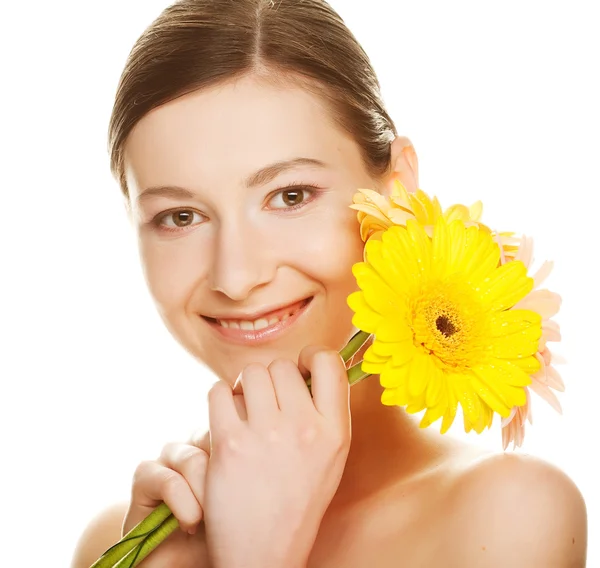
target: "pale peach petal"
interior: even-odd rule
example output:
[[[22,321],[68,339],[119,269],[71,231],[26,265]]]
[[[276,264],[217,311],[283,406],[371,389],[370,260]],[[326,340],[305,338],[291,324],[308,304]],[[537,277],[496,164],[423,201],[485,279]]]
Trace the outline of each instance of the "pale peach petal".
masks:
[[[561,341],[561,337],[560,328],[558,323],[552,320],[543,320],[542,325],[542,334],[545,342],[551,341],[556,342]]]
[[[370,189],[363,188],[359,188],[358,191],[366,197],[368,201],[372,202],[377,207],[382,210],[389,208],[389,204],[386,198],[381,194],[374,190]]]
[[[565,386],[562,378],[559,373],[554,366],[548,366],[547,369],[547,380],[546,384],[550,387],[560,392],[565,392]]]
[[[562,408],[558,399],[552,390],[548,386],[543,384],[539,381],[533,380],[530,387],[535,393],[546,401],[553,408],[560,414],[562,414]]]
[[[385,224],[389,224],[389,218],[383,214],[381,210],[371,204],[364,203],[366,204],[358,204],[350,205],[349,208],[362,212],[369,216],[373,217],[378,220]]]
[[[514,425],[510,425],[502,429],[502,440],[503,450],[506,450],[511,442],[514,440]]]
[[[534,288],[538,288],[547,278],[550,274],[553,268],[554,264],[552,261],[545,261],[542,265],[533,276],[534,282]]]
[[[517,412],[518,407],[513,407],[508,417],[502,419],[501,424],[503,428],[507,427],[513,420]]]
[[[532,379],[534,378],[539,381],[545,384],[547,379],[546,374],[547,376],[547,368],[548,364],[540,351],[534,355],[540,364],[540,368],[537,372],[532,375]]]
[[[552,353],[552,363],[555,365],[563,365],[567,363],[567,362],[566,358],[561,355],[556,353]]]
[[[552,354],[548,347],[544,347],[544,349],[539,352],[540,358],[541,356],[541,360],[540,362],[544,365],[550,365],[552,361]]]
[[[531,423],[529,424],[533,424],[533,422],[531,396],[529,388],[526,389],[527,402],[525,407],[526,411],[526,419]],[[524,416],[523,423],[523,427],[525,424],[525,418]]]
[[[414,215],[410,212],[408,212],[398,208],[399,209],[392,209],[387,212],[388,217],[394,224],[399,225],[405,226],[408,220],[414,218]]]
[[[502,428],[503,449],[506,450],[511,441],[513,444],[513,449],[522,445],[524,438],[525,425],[520,416],[521,411],[518,408],[513,419],[507,426]]]
[[[407,211],[411,211],[410,205],[408,201],[401,197],[397,196],[390,196],[390,201],[396,206]]]
[[[524,309],[533,311],[539,313],[543,319],[548,319],[555,315],[559,311],[561,303],[561,297],[557,294],[548,290],[533,290],[513,307],[513,309]]]
[[[515,257],[515,259],[520,261],[529,269],[533,261],[533,239],[524,235],[520,239],[519,247]]]
[[[494,232],[494,238],[496,241],[500,249],[500,264],[505,264],[507,261],[505,254],[504,247],[503,239],[501,235],[497,232]]]
[[[509,417],[502,421],[502,431],[503,449],[505,450],[512,441],[513,448],[520,447],[524,441],[525,429],[525,425],[527,420],[532,424],[531,396],[528,388],[525,388],[526,396],[526,403],[522,406],[513,408]]]

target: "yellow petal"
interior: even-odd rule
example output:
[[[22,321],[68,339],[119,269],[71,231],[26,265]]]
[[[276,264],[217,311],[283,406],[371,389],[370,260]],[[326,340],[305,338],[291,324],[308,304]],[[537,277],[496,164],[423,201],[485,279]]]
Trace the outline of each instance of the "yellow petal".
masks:
[[[443,372],[434,365],[432,365],[430,369],[429,379],[428,381],[425,401],[428,408],[435,407],[439,402],[443,396],[444,376]]]
[[[479,221],[481,218],[483,209],[483,205],[481,201],[477,201],[469,207],[469,214],[471,219],[475,221]]]
[[[531,377],[517,366],[507,361],[500,359],[496,359],[486,365],[477,365],[472,368],[472,372],[476,374],[484,383],[491,386],[498,393],[502,393],[503,399],[508,407],[516,406],[520,406],[525,403],[522,395],[516,392],[523,392],[522,388],[514,389],[510,387],[523,387],[531,384]],[[517,396],[517,401],[512,397]]]
[[[509,415],[512,407],[507,406],[502,396],[497,393],[488,385],[481,381],[475,376],[470,380],[474,390],[477,394],[489,407],[502,416],[505,417]]]
[[[516,261],[512,261],[497,268],[484,282],[485,289],[481,289],[480,298],[490,309],[498,311],[507,309],[513,306],[527,294],[531,291],[533,284],[533,280],[526,275],[526,269],[522,262]]]
[[[512,359],[527,358],[532,356],[538,351],[539,341],[542,335],[541,322],[541,317],[533,312],[526,310],[509,310],[503,314],[511,314],[504,317],[506,325],[504,334],[498,333],[498,327],[503,328],[502,324],[492,331],[494,337],[491,343],[491,351],[494,357],[505,359]],[[517,320],[520,315],[521,323]]]
[[[386,388],[391,388],[402,389],[402,392],[407,393],[407,386],[411,365],[407,364],[399,367],[387,365],[380,375],[380,385]]]
[[[448,404],[445,410],[440,430],[440,433],[444,434],[451,426],[455,418],[457,410],[458,404],[458,400],[453,386],[451,383],[447,383],[447,390]]]
[[[408,380],[408,392],[411,397],[417,397],[424,393],[431,375],[431,356],[417,352],[412,359]]]
[[[481,400],[474,391],[470,381],[466,378],[461,377],[455,387],[455,391],[462,408],[465,415],[472,424],[478,423],[481,411]]]

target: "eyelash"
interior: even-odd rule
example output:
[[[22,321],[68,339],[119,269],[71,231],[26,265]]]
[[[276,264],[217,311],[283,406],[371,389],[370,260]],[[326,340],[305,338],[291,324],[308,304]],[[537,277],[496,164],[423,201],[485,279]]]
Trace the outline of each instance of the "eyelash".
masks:
[[[166,218],[177,213],[184,212],[201,215],[200,213],[189,208],[179,208],[160,213],[149,222],[154,226],[161,231],[172,233],[184,231],[190,227],[175,228],[165,227],[161,222]],[[322,188],[314,184],[300,184],[293,182],[274,191],[269,197],[267,201],[271,201],[276,195],[284,193],[292,189],[308,192],[314,198],[314,194]],[[310,198],[296,205],[279,209],[275,209],[275,211],[294,211],[303,207],[312,201]]]
[[[281,194],[293,189],[305,191],[311,195],[313,199],[316,192],[322,188],[314,184],[301,184],[294,182],[280,188],[272,193],[269,197],[268,201],[271,201],[276,195]],[[312,201],[312,198],[307,201],[303,201],[296,205],[279,209],[285,211],[293,211],[301,208]]]

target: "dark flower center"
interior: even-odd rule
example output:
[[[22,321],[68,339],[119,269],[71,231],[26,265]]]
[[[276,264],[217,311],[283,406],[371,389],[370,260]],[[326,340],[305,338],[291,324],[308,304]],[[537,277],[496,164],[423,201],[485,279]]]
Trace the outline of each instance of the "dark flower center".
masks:
[[[447,316],[439,316],[436,320],[436,326],[439,332],[443,334],[446,337],[450,337],[457,332],[457,329]]]

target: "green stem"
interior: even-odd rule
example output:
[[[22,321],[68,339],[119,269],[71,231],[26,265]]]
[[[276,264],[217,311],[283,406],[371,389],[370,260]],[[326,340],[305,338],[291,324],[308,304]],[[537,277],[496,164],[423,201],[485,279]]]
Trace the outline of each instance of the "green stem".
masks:
[[[372,375],[368,373],[365,373],[361,368],[362,361],[349,368],[348,371],[348,380],[351,386]]]
[[[177,520],[172,514],[158,527],[145,537],[143,541],[133,550],[128,553],[127,555],[114,565],[114,568],[134,568],[140,563],[161,543],[171,534],[177,529],[179,525]]]
[[[344,348],[340,352],[340,354],[345,363],[346,363],[359,351],[371,336],[369,333],[359,330],[350,340]],[[361,362],[348,369],[348,375],[350,386],[371,375],[368,374],[364,374],[360,369]],[[312,382],[310,377],[306,379],[307,386],[312,393]]]
[[[111,568],[119,561],[126,556],[140,544],[144,539],[148,537],[161,526],[163,522],[171,516],[171,511],[164,502],[158,506],[144,519],[134,527],[117,543],[109,548],[105,552],[90,568]]]
[[[346,346],[340,351],[340,355],[341,355],[344,362],[348,362],[360,349],[372,335],[368,333],[360,330],[359,330],[350,340]]]

